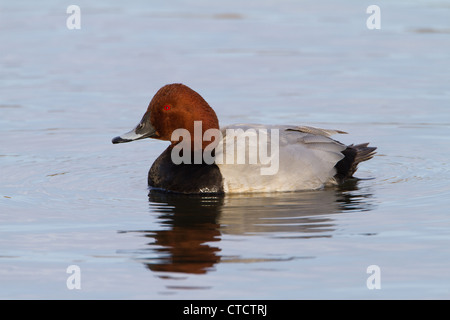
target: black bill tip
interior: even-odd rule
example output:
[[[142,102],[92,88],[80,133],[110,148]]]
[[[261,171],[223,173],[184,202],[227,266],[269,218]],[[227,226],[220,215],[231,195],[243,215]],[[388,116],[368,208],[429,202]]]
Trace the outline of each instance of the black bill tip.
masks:
[[[112,139],[112,141],[113,144],[123,143],[132,141],[133,140],[127,139],[123,139],[122,137],[118,136]]]

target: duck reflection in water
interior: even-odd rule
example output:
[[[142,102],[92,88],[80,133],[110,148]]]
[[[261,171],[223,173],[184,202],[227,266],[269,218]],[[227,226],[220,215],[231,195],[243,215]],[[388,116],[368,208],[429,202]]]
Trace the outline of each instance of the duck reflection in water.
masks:
[[[262,235],[275,238],[307,239],[321,237],[331,237],[336,227],[333,215],[353,210],[362,211],[372,210],[371,193],[364,193],[357,189],[357,180],[338,188],[312,191],[270,194],[202,195],[184,195],[151,190],[149,194],[150,208],[151,213],[159,212],[160,229],[139,231],[152,240],[144,252],[140,251],[140,261],[154,272],[174,272],[190,274],[203,274],[213,270],[215,265],[221,262],[250,262],[251,258],[222,255],[220,247],[221,237],[228,235]],[[256,261],[264,261],[264,258]]]
[[[218,220],[224,199],[223,195],[188,195],[160,192],[153,190],[149,193],[151,211],[160,213],[159,217],[161,230],[147,231],[145,236],[155,240],[150,244],[159,257],[147,264],[148,268],[154,271],[161,271],[200,274],[205,273],[220,261],[219,248],[213,243],[220,241],[221,232]]]

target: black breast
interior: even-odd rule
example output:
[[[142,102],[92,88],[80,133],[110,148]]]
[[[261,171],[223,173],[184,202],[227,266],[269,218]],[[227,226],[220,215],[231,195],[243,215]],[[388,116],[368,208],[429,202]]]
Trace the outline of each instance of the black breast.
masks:
[[[209,165],[205,163],[199,164],[179,164],[177,165],[172,162],[171,155],[172,148],[168,147],[155,161],[150,169],[148,176],[148,186],[173,192],[190,194],[209,193],[223,193],[223,184],[221,172],[216,164]]]

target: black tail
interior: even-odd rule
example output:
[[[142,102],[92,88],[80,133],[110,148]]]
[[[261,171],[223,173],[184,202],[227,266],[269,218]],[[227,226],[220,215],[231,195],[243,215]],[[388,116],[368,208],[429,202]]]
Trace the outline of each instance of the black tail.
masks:
[[[357,169],[358,164],[364,161],[371,159],[375,154],[376,147],[368,147],[369,143],[365,143],[361,144],[355,145],[350,145],[341,153],[345,156],[335,166],[337,172],[334,178],[340,183],[344,182],[347,178],[352,178]]]

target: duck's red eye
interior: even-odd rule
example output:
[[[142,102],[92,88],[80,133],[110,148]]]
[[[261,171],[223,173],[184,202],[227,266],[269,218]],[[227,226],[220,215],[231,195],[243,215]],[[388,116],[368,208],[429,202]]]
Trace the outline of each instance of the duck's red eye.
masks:
[[[171,106],[169,105],[165,105],[164,107],[164,111],[165,109],[166,111],[171,109]]]

